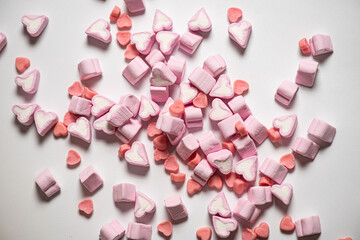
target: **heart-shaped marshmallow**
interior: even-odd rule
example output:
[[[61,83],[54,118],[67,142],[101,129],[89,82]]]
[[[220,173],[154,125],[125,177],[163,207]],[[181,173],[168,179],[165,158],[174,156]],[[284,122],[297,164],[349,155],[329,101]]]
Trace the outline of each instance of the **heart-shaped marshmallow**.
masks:
[[[216,216],[213,216],[212,219],[213,224],[215,232],[216,233],[218,237],[225,238],[229,237],[230,234],[237,229],[238,224],[237,221],[231,218],[224,218]]]
[[[124,47],[124,46],[128,45],[131,39],[131,33],[128,31],[119,31],[118,33],[117,31],[116,37],[119,44]]]
[[[191,86],[190,83],[186,82],[182,82],[181,84],[180,82],[180,99],[184,104],[185,105],[191,103],[196,96],[197,96],[198,92],[198,90],[194,87]]]
[[[166,15],[166,14],[161,11],[157,9],[155,13],[153,24],[152,28],[155,33],[166,30],[170,30],[172,28],[173,24],[173,22],[171,18]]]
[[[92,24],[90,26],[85,32],[88,36],[96,39],[104,43],[110,43],[112,39],[111,33],[110,30],[110,26],[109,22],[103,19],[98,19]]]
[[[176,80],[176,77],[170,69],[162,62],[157,62],[159,63],[155,63],[152,69],[152,72],[150,77],[150,81],[151,85],[156,86],[168,86],[174,84]]]
[[[52,112],[46,112],[43,110],[40,109],[35,112],[34,117],[36,127],[39,134],[39,135],[43,136],[54,126],[55,126],[58,121],[58,115]]]
[[[170,55],[174,49],[178,42],[180,38],[180,36],[178,33],[166,31],[161,31],[156,34],[156,40],[159,46],[160,51],[165,55]]]
[[[211,30],[212,26],[212,25],[211,21],[204,8],[201,8],[201,9],[197,11],[193,17],[188,21],[188,26],[191,31],[197,31],[199,30],[203,32],[208,32]]]
[[[96,117],[99,117],[103,115],[109,111],[115,104],[115,102],[101,95],[97,95],[92,98],[92,103],[91,114]]]
[[[28,58],[22,57],[17,57],[15,61],[17,71],[21,73],[23,73],[30,65],[30,60]],[[1,38],[0,40],[1,42]]]
[[[84,117],[81,117],[77,119],[75,123],[70,123],[72,124],[68,125],[68,131],[70,134],[70,135],[80,139],[88,143],[92,142],[91,141],[91,127],[90,123],[88,119]]]
[[[138,32],[140,33],[136,33],[132,34],[131,39],[131,40],[135,45],[137,50],[142,54],[147,55],[150,51],[153,44],[155,40],[155,36],[153,32]]]
[[[119,104],[121,104],[127,107],[132,113],[134,118],[137,116],[140,106],[140,101],[135,95],[131,94],[125,94],[120,97]]]
[[[132,60],[138,56],[140,55],[140,54],[136,48],[135,44],[128,44],[126,47],[126,49],[124,53],[124,56],[126,60]]]
[[[12,107],[12,111],[16,116],[19,122],[22,124],[27,126],[32,124],[34,120],[34,114],[39,108],[40,110],[40,106],[36,104],[17,104]]]
[[[243,176],[245,180],[249,181],[253,181],[256,179],[257,163],[257,158],[256,156],[253,156],[240,160],[235,166],[235,172],[238,174]]]
[[[229,22],[232,23],[238,22],[241,18],[243,13],[241,9],[237,8],[230,8],[227,10],[227,14]]]
[[[53,132],[54,136],[57,137],[67,137],[68,133],[67,126],[62,122],[58,122],[55,126]]]
[[[290,232],[294,230],[295,228],[295,224],[293,222],[291,217],[289,216],[284,216],[280,223],[280,229],[283,231]]]
[[[216,173],[212,175],[207,182],[207,184],[210,188],[214,188],[216,189],[221,190],[223,186],[223,181],[220,175],[221,174]]]
[[[83,94],[83,88],[80,82],[79,81],[75,81],[68,89],[68,91],[69,95],[74,96],[76,96],[81,97]]]
[[[136,199],[135,203],[134,214],[136,218],[142,218],[147,214],[155,212],[156,208],[155,202],[147,196],[144,194],[140,192],[136,192]]]
[[[261,222],[259,226],[254,229],[254,231],[256,234],[258,238],[262,238],[267,239],[269,236],[269,232],[270,232],[268,224],[264,222]]]
[[[72,166],[74,166],[80,163],[81,161],[81,157],[79,153],[74,150],[69,150],[68,153],[66,161],[67,165]]]
[[[280,135],[285,138],[287,138],[291,137],[294,133],[296,129],[297,125],[297,115],[295,114],[290,114],[292,115],[287,115],[275,118],[273,121],[273,127],[279,130]]]
[[[22,24],[26,27],[26,29],[30,36],[34,37],[38,37],[43,31],[47,25],[48,23],[48,17],[44,15],[24,15],[21,19]]]
[[[78,204],[78,207],[79,211],[85,213],[87,215],[91,215],[93,211],[93,201],[90,199],[86,199],[82,201]]]
[[[286,183],[280,185],[276,184],[271,187],[271,191],[274,196],[276,197],[286,205],[289,205],[290,201],[291,201],[293,189],[291,184]]]
[[[153,101],[142,95],[140,100],[140,104],[139,115],[140,117],[143,121],[147,121],[151,119],[150,118],[159,114],[160,110],[159,106]]]
[[[40,78],[40,72],[36,69],[29,72],[19,75],[15,77],[15,83],[20,87],[22,87],[23,91],[29,94],[34,94],[37,92]]]
[[[219,192],[212,200],[209,204],[208,207],[208,212],[212,215],[217,215],[217,214],[223,217],[230,217],[232,213],[226,198],[224,193],[223,192]]]
[[[150,167],[148,158],[144,144],[138,141],[135,141],[132,145],[130,150],[128,150],[125,154],[125,159],[129,164],[137,166]]]
[[[224,99],[229,99],[233,97],[234,96],[234,92],[230,79],[227,75],[223,74],[219,77],[219,78],[214,86],[211,91],[209,95],[212,97],[218,97]]]
[[[222,174],[228,174],[231,172],[233,164],[233,157],[232,152],[226,149],[222,149],[222,150],[208,154],[207,157],[208,162],[214,167],[218,169]]]
[[[212,231],[211,228],[207,227],[203,227],[203,228],[198,229],[196,233],[197,238],[200,240],[210,240],[212,235]]]
[[[192,179],[188,179],[187,184],[187,191],[189,195],[192,195],[202,190],[202,185],[196,181]]]
[[[0,52],[1,52],[3,48],[4,48],[7,43],[7,39],[5,35],[6,34],[4,34],[0,32]]]
[[[107,119],[107,115],[104,115],[93,122],[93,126],[95,130],[99,131],[103,131],[105,133],[109,135],[111,135],[115,134],[116,130],[106,119]]]
[[[241,20],[241,21],[237,23],[233,23],[229,25],[228,29],[229,37],[239,45],[240,47],[245,48],[247,47],[247,45],[252,29],[252,27],[251,23],[246,20]]]
[[[158,232],[159,232],[165,236],[166,237],[170,237],[172,234],[172,223],[170,221],[166,221],[161,223],[157,225]]]
[[[225,119],[233,115],[231,111],[221,99],[217,98],[215,98],[212,102],[212,107],[209,112],[209,118],[213,121],[220,121]]]

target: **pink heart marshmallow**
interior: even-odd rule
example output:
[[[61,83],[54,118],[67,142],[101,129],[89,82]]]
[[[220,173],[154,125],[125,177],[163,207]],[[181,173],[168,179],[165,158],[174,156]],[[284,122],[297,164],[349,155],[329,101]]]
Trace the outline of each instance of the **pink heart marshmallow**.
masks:
[[[150,166],[148,158],[144,144],[138,141],[135,141],[132,145],[130,150],[128,150],[125,154],[125,159],[129,164],[137,166],[148,167]]]
[[[226,198],[224,192],[219,192],[211,201],[208,206],[208,210],[209,214],[214,215],[219,215],[222,217],[230,217],[232,213]]]
[[[15,114],[17,118],[20,123],[27,126],[32,124],[34,121],[34,114],[39,108],[40,110],[40,106],[36,104],[17,104],[12,107],[12,108],[13,113]]]
[[[155,33],[166,30],[170,30],[172,28],[173,24],[173,22],[171,18],[169,17],[164,13],[158,9],[156,9],[156,10],[152,27]]]
[[[234,92],[230,79],[226,74],[222,74],[219,78],[214,86],[210,92],[209,96],[210,95],[212,97],[217,97],[223,99],[230,99],[234,96]]]
[[[285,138],[287,138],[291,137],[294,133],[296,129],[297,125],[297,116],[296,114],[292,114],[290,115],[289,115],[278,117],[273,120],[273,127],[279,130],[280,135]]]
[[[291,201],[293,189],[291,184],[285,183],[280,185],[276,184],[271,187],[271,191],[273,195],[286,205],[289,205],[290,201]]]
[[[212,26],[212,25],[211,21],[204,8],[200,8],[195,14],[188,22],[188,28],[192,31],[197,31],[208,32],[211,30]]]
[[[233,157],[232,152],[226,149],[222,149],[222,150],[212,153],[211,153],[207,155],[207,159],[212,166],[218,169],[221,173],[225,175],[229,174],[232,170],[233,164]]]
[[[237,229],[238,225],[237,221],[231,218],[224,218],[216,216],[213,216],[212,219],[213,224],[215,232],[216,233],[218,237],[225,238],[229,237],[231,233]]]
[[[245,158],[236,163],[235,168],[235,172],[240,175],[242,175],[245,180],[248,181],[253,181],[256,179],[257,163],[257,157],[255,156],[250,156],[252,157]]]
[[[165,55],[170,55],[173,51],[177,44],[180,38],[180,36],[178,33],[166,31],[161,31],[156,34],[156,40],[159,46],[160,51]]]
[[[241,47],[244,49],[247,47],[248,41],[252,30],[252,26],[251,23],[246,20],[241,20],[241,21],[237,23],[233,23],[229,25],[228,29],[229,37],[234,41]]]
[[[110,30],[110,26],[109,22],[103,19],[99,19],[90,25],[90,26],[85,32],[88,36],[96,39],[104,43],[110,43],[112,39],[111,33]]]
[[[58,121],[58,115],[52,112],[47,112],[43,110],[40,109],[35,112],[34,117],[36,127],[39,134],[39,135],[43,136],[54,126],[55,126]]]
[[[36,69],[29,72],[19,75],[15,77],[15,83],[20,87],[22,87],[23,91],[29,94],[34,94],[37,92],[40,78],[40,72]]]
[[[209,118],[213,121],[220,121],[225,119],[233,115],[231,111],[221,99],[217,98],[215,98],[212,102],[212,107],[209,112]]]
[[[131,35],[131,40],[135,45],[137,50],[142,54],[147,55],[150,51],[153,44],[155,40],[155,36],[153,32],[138,32],[140,33],[135,33]]]
[[[159,106],[153,101],[142,95],[141,98],[140,103],[141,101],[140,106],[139,114],[140,118],[144,121],[147,121],[151,119],[151,117],[156,116],[159,114],[160,110]]]
[[[154,201],[144,194],[140,192],[136,192],[136,198],[135,205],[134,214],[136,218],[142,218],[146,216],[147,214],[154,213],[156,209],[156,206]]]
[[[21,19],[22,24],[23,24],[30,36],[34,37],[38,37],[43,31],[47,25],[49,20],[48,21],[48,17],[44,15],[24,15]]]
[[[90,123],[88,119],[84,117],[81,117],[77,119],[75,123],[73,123],[69,124],[68,129],[68,133],[69,131],[70,135],[80,139],[88,143],[92,142],[91,141],[91,127]]]

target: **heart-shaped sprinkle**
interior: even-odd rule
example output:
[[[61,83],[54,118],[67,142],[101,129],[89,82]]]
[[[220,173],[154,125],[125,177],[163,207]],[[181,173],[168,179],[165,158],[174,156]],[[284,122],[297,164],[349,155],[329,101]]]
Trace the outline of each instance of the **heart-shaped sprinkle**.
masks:
[[[112,37],[110,31],[110,26],[109,22],[103,19],[98,19],[92,24],[90,26],[86,31],[85,33],[90,37],[94,38],[104,43],[110,43],[112,39]]]
[[[270,232],[268,224],[264,222],[261,222],[259,226],[254,229],[254,231],[256,234],[258,238],[263,238],[267,239],[269,236],[269,232]]]
[[[247,91],[248,91],[249,87],[249,85],[246,81],[242,80],[235,80],[234,83],[234,91],[236,95],[240,95]]]
[[[177,33],[166,31],[161,31],[156,34],[156,40],[159,46],[160,51],[165,55],[170,55],[174,49],[178,42],[180,38],[180,35]]]
[[[117,25],[119,29],[130,28],[131,28],[132,24],[132,22],[129,16],[125,13],[124,13],[122,14],[121,14],[117,20]]]
[[[297,115],[295,114],[290,114],[292,115],[287,115],[275,118],[273,121],[273,127],[279,130],[280,135],[285,138],[287,138],[291,137],[294,133],[296,129],[297,125]]]
[[[171,18],[161,11],[157,9],[156,10],[152,27],[155,33],[166,30],[170,30],[172,27],[173,26],[173,22]]]
[[[191,31],[197,31],[208,32],[211,30],[212,26],[211,20],[210,19],[207,14],[207,13],[204,8],[201,8],[201,9],[197,11],[193,17],[188,21],[188,26]]]
[[[150,82],[152,86],[168,86],[174,84],[176,80],[176,77],[173,73],[163,62],[159,62],[154,64],[150,78]]]
[[[154,201],[144,194],[140,192],[136,192],[136,199],[135,203],[134,214],[136,218],[142,218],[147,214],[155,212],[156,208]]]
[[[90,199],[86,199],[82,201],[78,204],[78,207],[79,211],[85,213],[87,215],[91,215],[93,211],[93,201]]]
[[[78,118],[79,117],[70,112],[66,112],[64,116],[63,121],[66,126],[68,126],[72,123],[76,122],[76,121]]]
[[[169,110],[172,114],[178,115],[182,115],[184,112],[185,108],[183,102],[179,99],[177,99],[177,101],[176,99],[172,105],[170,105]]]
[[[168,139],[166,135],[160,135],[156,137],[155,137],[153,141],[153,144],[155,148],[163,151],[167,149],[167,147]]]
[[[138,141],[135,141],[132,145],[130,150],[128,150],[125,154],[125,159],[129,164],[137,166],[148,167],[150,166],[148,158],[144,144]]]
[[[231,232],[235,231],[236,230],[238,225],[236,220],[235,220],[231,218],[224,218],[216,216],[213,216],[212,219],[214,229],[217,235],[218,236],[222,238],[226,238],[230,236]]]
[[[201,92],[199,92],[195,98],[193,100],[193,104],[195,107],[202,108],[206,108],[208,106],[208,102],[207,95],[205,93]]]
[[[256,179],[257,163],[257,158],[256,156],[252,156],[241,160],[235,165],[235,172],[238,174],[243,176],[245,180],[249,181],[253,181]]]
[[[88,143],[92,142],[91,141],[91,127],[90,123],[88,119],[84,117],[81,117],[77,119],[75,123],[70,123],[72,124],[68,125],[68,132],[69,132],[71,136],[78,138]]]
[[[290,170],[291,168],[292,170],[295,166],[295,158],[293,154],[289,153],[290,154],[283,155],[280,159],[280,164],[281,164]]]
[[[239,21],[242,17],[243,13],[241,9],[232,7],[227,10],[227,14],[229,22],[231,23],[235,23]]]
[[[175,156],[171,156],[165,160],[164,165],[165,170],[169,172],[178,172],[179,168],[179,164],[178,164],[176,159]]]
[[[249,186],[248,182],[240,178],[238,178],[234,180],[233,187],[234,192],[238,194],[239,195],[240,195],[245,192],[245,191]]]
[[[203,227],[203,228],[198,229],[196,233],[197,238],[200,240],[210,240],[212,235],[212,231],[211,228],[207,227]]]
[[[111,135],[115,134],[116,130],[107,120],[107,114],[103,116],[94,121],[93,124],[94,129],[98,131],[102,131],[107,134],[110,135]]]
[[[16,116],[18,121],[22,124],[27,126],[32,124],[34,121],[34,114],[39,108],[40,110],[40,106],[36,104],[16,104],[18,105],[14,105],[12,109],[13,112]]]
[[[158,224],[157,228],[159,232],[160,233],[164,236],[166,237],[170,237],[172,234],[172,223],[170,221],[166,221],[164,222],[163,222],[159,224]]]
[[[140,33],[136,33],[132,34],[131,39],[131,40],[135,45],[137,50],[142,54],[147,55],[150,51],[153,44],[155,40],[155,36],[153,32],[138,32]]]
[[[275,181],[270,178],[266,176],[262,176],[259,180],[259,185],[262,186],[270,186],[274,185]]]
[[[117,6],[115,5],[113,9],[112,10],[111,14],[110,14],[109,18],[111,22],[116,22],[121,12],[121,9]]]
[[[291,184],[286,183],[280,185],[276,184],[271,187],[271,191],[274,196],[276,197],[286,205],[289,205],[290,202],[292,197],[292,193],[293,189]]]
[[[131,146],[127,144],[124,144],[120,145],[118,152],[118,156],[121,158],[124,157],[126,152],[131,149]]]
[[[225,183],[229,188],[233,188],[234,183],[236,179],[241,179],[239,175],[234,172],[230,172],[229,174],[225,175]]]
[[[157,136],[163,133],[162,132],[162,131],[156,128],[156,122],[153,122],[149,123],[149,124],[147,128],[147,133],[149,137],[152,137]]]
[[[184,173],[171,173],[170,176],[172,181],[174,182],[181,183],[179,182],[183,183],[186,179],[186,174]]]
[[[69,150],[68,153],[66,160],[67,165],[72,166],[74,166],[80,163],[81,161],[81,157],[79,153],[74,150]]]
[[[228,29],[229,37],[238,44],[241,48],[245,49],[247,46],[248,41],[252,30],[252,26],[251,23],[246,20],[241,20],[241,21],[237,23],[233,23],[229,25]]]
[[[131,37],[131,33],[128,31],[119,31],[116,35],[117,40],[120,45],[124,47],[130,43]]]
[[[196,181],[192,179],[188,179],[187,184],[187,191],[189,195],[193,195],[198,192],[202,190],[202,185],[197,182]]]
[[[43,31],[47,25],[49,20],[47,19],[49,18],[44,15],[26,15],[21,18],[22,25],[23,24],[26,28],[26,29],[30,36],[34,37],[38,37]]]
[[[45,111],[40,109],[35,112],[34,117],[36,127],[39,134],[39,135],[43,136],[54,126],[55,126],[58,121],[58,117],[55,113],[51,112],[45,112]]]
[[[230,217],[232,212],[226,198],[224,193],[223,192],[219,192],[211,201],[208,206],[208,212],[212,215],[217,215],[217,214],[223,217]]]
[[[182,82],[180,85],[180,96],[179,98],[185,105],[191,103],[196,96],[197,96],[198,92],[198,90],[190,85],[190,83],[186,82]]]
[[[83,94],[83,88],[80,82],[79,81],[75,81],[68,89],[68,91],[69,95],[74,96],[76,96],[81,97]]]
[[[234,90],[232,86],[231,85],[230,79],[227,75],[223,74],[219,77],[219,78],[216,83],[212,89],[209,94],[212,97],[218,97],[224,99],[229,99],[233,97],[234,95]]]
[[[30,60],[28,58],[24,57],[17,57],[15,61],[17,71],[21,73],[23,73],[30,65]]]
[[[40,72],[36,69],[31,71],[15,77],[15,83],[24,90],[24,92],[28,93],[29,94],[34,94],[37,92],[39,83],[40,76]]]
[[[231,111],[221,99],[217,98],[215,98],[212,102],[212,107],[209,112],[209,118],[214,121],[220,121],[233,115]]]
[[[84,87],[84,89],[83,93],[84,97],[90,100],[92,100],[93,97],[98,94],[97,92],[87,87]]]
[[[257,236],[255,232],[251,229],[247,228],[244,228],[242,232],[242,240],[256,240]]]
[[[222,189],[223,185],[223,181],[220,175],[216,173],[212,175],[207,182],[207,183],[210,188],[214,188],[220,190]]]
[[[284,216],[281,221],[280,224],[280,228],[282,231],[291,232],[295,229],[295,225],[292,220],[293,219],[289,216]]]
[[[67,126],[62,122],[58,122],[55,126],[53,132],[54,136],[57,137],[66,137],[68,134]]]
[[[153,101],[142,95],[140,101],[141,102],[140,105],[139,114],[140,118],[144,121],[146,121],[150,120],[150,118],[158,115],[160,111],[160,109],[158,105]]]
[[[109,111],[115,104],[115,102],[101,95],[97,95],[92,98],[92,103],[91,114],[96,117],[99,117],[103,115]]]
[[[140,55],[140,54],[136,48],[135,44],[128,44],[126,47],[126,49],[124,53],[124,56],[126,60],[130,61],[134,59],[135,58]]]
[[[208,154],[207,157],[208,162],[214,167],[218,169],[221,173],[225,175],[230,173],[232,169],[233,163],[233,157],[232,153],[228,150],[226,149],[222,149],[222,150],[212,153]]]

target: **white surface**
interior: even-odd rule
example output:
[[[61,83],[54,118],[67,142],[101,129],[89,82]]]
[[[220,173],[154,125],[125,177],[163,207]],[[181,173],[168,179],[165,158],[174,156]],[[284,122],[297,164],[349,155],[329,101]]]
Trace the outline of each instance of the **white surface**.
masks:
[[[155,164],[152,158],[153,149],[144,129],[138,138],[145,143],[151,165],[149,171],[141,175],[134,173],[125,162],[117,157],[119,143],[113,138],[104,139],[102,134],[93,134],[93,141],[88,148],[81,147],[78,141],[67,139],[55,140],[51,133],[43,138],[38,136],[34,125],[28,128],[19,126],[11,111],[11,107],[18,103],[32,102],[40,104],[43,109],[57,112],[61,120],[70,102],[67,93],[67,88],[79,78],[77,64],[85,58],[98,57],[104,73],[100,80],[85,82],[94,90],[116,101],[123,94],[130,92],[150,96],[148,76],[135,89],[120,75],[125,64],[122,50],[114,38],[118,28],[112,23],[113,42],[107,47],[98,47],[88,40],[85,31],[97,18],[107,18],[116,3],[124,10],[124,3],[119,1],[78,0],[74,1],[49,1],[41,0],[27,1],[2,1],[0,11],[0,32],[5,32],[9,43],[0,54],[1,94],[0,156],[1,160],[0,175],[0,238],[8,240],[23,239],[97,239],[101,225],[117,218],[126,229],[128,221],[134,221],[133,209],[117,208],[112,199],[112,185],[124,182],[134,183],[140,191],[152,198],[158,206],[151,223],[153,227],[153,239],[160,239],[156,229],[157,224],[169,218],[162,202],[167,197],[179,192],[189,212],[188,221],[174,225],[172,239],[195,239],[196,228],[212,225],[206,206],[217,193],[213,190],[206,190],[190,198],[187,194],[185,185],[178,188],[172,184],[162,165]],[[228,66],[226,72],[232,80],[243,79],[249,82],[250,89],[245,98],[254,115],[269,128],[274,117],[297,112],[299,123],[294,136],[288,145],[276,147],[268,140],[259,148],[259,166],[267,156],[277,160],[287,152],[296,136],[306,136],[306,131],[314,116],[327,121],[338,129],[333,145],[321,151],[314,161],[306,164],[297,163],[295,170],[284,180],[294,186],[294,196],[286,211],[278,200],[262,214],[254,226],[265,220],[270,226],[270,239],[296,239],[295,234],[282,234],[279,229],[279,222],[286,212],[295,220],[315,214],[320,214],[322,233],[319,239],[326,240],[349,236],[360,240],[360,201],[359,120],[360,58],[359,43],[360,1],[355,0],[343,2],[326,0],[312,1],[263,0],[233,1],[206,0],[202,1],[184,0],[171,5],[168,0],[147,0],[146,13],[132,18],[133,23],[132,32],[151,30],[155,9],[159,8],[174,20],[173,30],[181,34],[187,30],[187,22],[199,8],[205,6],[214,27],[191,59],[179,50],[174,50],[174,55],[187,57],[187,76],[209,56],[221,53]],[[332,38],[335,52],[320,64],[314,88],[300,87],[291,110],[286,110],[273,100],[275,90],[284,79],[294,80],[299,61],[305,58],[299,53],[298,40],[303,37],[309,37],[317,33],[329,34]],[[244,11],[244,17],[252,23],[253,29],[246,52],[242,53],[228,37],[226,12],[227,7],[238,6]],[[92,196],[95,209],[90,219],[78,214],[77,203],[88,197],[78,179],[78,173],[91,163],[104,180],[104,186]],[[30,57],[31,69],[39,69],[41,73],[39,89],[34,97],[26,97],[13,81],[16,75],[15,60],[19,56]],[[61,193],[49,202],[42,200],[35,186],[34,177],[45,168],[49,168],[62,187]],[[19,19],[25,14],[46,14],[49,18],[49,24],[36,42],[30,41]],[[74,169],[68,169],[65,162],[67,151],[72,148],[78,150],[82,157],[81,165]],[[235,194],[223,188],[232,209],[238,200]],[[180,170],[190,176],[188,168],[179,160]],[[208,129],[209,121],[206,116],[204,129]],[[237,230],[235,237],[240,240],[241,231]]]

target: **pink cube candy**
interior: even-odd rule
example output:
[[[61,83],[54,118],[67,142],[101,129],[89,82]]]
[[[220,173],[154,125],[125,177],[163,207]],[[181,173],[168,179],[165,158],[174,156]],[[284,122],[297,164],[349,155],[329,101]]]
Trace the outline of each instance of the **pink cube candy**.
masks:
[[[155,102],[166,102],[169,97],[169,87],[167,86],[150,86],[150,91],[151,99]]]
[[[125,124],[133,117],[133,114],[126,106],[122,105],[118,105],[119,107],[115,110],[110,113],[112,114],[108,114],[107,119],[106,119],[112,126],[117,127],[123,126]]]
[[[263,205],[267,203],[271,203],[272,201],[272,196],[271,187],[269,186],[261,187],[263,186],[254,186],[256,187],[251,187],[248,191],[248,197],[249,201],[256,205]]]
[[[233,214],[238,217],[250,223],[252,223],[257,219],[261,212],[261,210],[255,206],[256,205],[252,203],[248,200],[244,198],[240,198],[237,203],[234,209],[233,210]]]
[[[176,221],[176,220],[180,220],[185,218],[189,215],[188,214],[187,210],[181,199],[180,195],[177,194],[169,197],[164,200],[165,206],[172,219]]]
[[[248,116],[252,115],[252,113],[250,109],[247,105],[242,95],[239,96],[235,97],[228,102],[228,104],[230,108],[234,114],[237,113],[240,115],[243,120],[245,120]]]
[[[87,116],[85,117],[90,117],[91,113],[92,104],[91,100],[75,96],[74,95],[71,99],[68,110],[72,113],[78,115]]]
[[[246,129],[253,140],[260,145],[261,144],[268,138],[267,128],[254,117],[251,114],[244,122],[244,126],[245,124]]]
[[[136,119],[133,118],[129,120],[129,122],[118,128],[116,132],[115,133],[116,137],[120,139],[119,140],[126,144],[130,142],[137,134],[141,128],[142,127],[142,123]]]
[[[133,86],[134,85],[145,76],[149,69],[150,69],[148,65],[143,61],[141,57],[137,56],[125,67],[122,73],[126,80],[130,82]]]
[[[144,12],[145,11],[145,7],[143,1],[144,0],[124,0],[127,8],[130,13],[135,14],[139,14]]]
[[[189,54],[192,55],[196,50],[202,41],[203,39],[203,37],[199,35],[195,34],[191,32],[187,32],[183,34],[180,39],[180,43],[179,48]]]
[[[336,128],[332,126],[328,123],[324,121],[314,118],[311,123],[307,131],[309,135],[319,141],[319,143],[330,144],[331,144],[335,136],[336,132]]]
[[[170,144],[174,146],[177,145],[182,138],[186,131],[186,129],[185,124],[182,124],[182,129],[180,129],[178,134],[173,135],[173,134],[166,133],[166,137],[167,136],[170,143]],[[166,118],[166,115],[165,116]]]
[[[122,95],[119,100],[119,104],[126,106],[132,113],[134,118],[137,116],[140,106],[140,101],[135,95],[131,94],[124,94],[126,95]]]
[[[4,47],[5,47],[7,43],[7,39],[5,35],[6,34],[4,34],[0,32],[0,53]]]
[[[152,230],[152,226],[150,225],[132,222],[130,222],[129,221],[128,226],[126,233],[126,237],[127,239],[142,240],[151,240]]]
[[[188,78],[188,79],[192,85],[193,85],[201,91],[207,94],[210,92],[214,85],[215,85],[216,81],[212,76],[200,67],[196,67],[198,68],[195,68]]]
[[[184,117],[185,123],[187,128],[202,128],[203,124],[203,117],[202,110],[193,106],[190,106],[185,108]]]
[[[253,140],[248,136],[242,137],[238,134],[239,135],[234,136],[231,140],[235,147],[235,148],[242,159],[243,158],[247,158],[253,156],[257,154],[257,149]]]
[[[166,101],[163,107],[159,113],[159,115],[156,124],[156,128],[159,129],[160,129],[161,125],[163,121],[163,117],[166,115],[178,117],[180,116],[173,115],[169,110],[170,104],[171,106],[174,102],[174,101],[170,96]]]
[[[103,181],[99,175],[95,172],[94,168],[90,165],[82,171],[79,175],[80,181],[87,190],[91,193],[95,192],[98,189],[103,185]]]
[[[211,56],[206,59],[203,64],[203,69],[208,72],[211,76],[215,78],[225,71],[226,67],[226,63],[222,56],[220,54],[216,54],[218,55]]]
[[[227,139],[233,136],[237,133],[237,131],[235,127],[236,123],[240,121],[240,122],[244,123],[243,122],[239,114],[235,114],[219,122],[217,125],[219,128],[224,138]]]
[[[323,55],[321,54],[332,53],[333,51],[333,47],[332,42],[330,36],[322,34],[317,34],[310,38],[309,41],[310,47],[312,55],[314,56]]]
[[[312,87],[314,83],[317,71],[318,65],[319,63],[315,61],[305,59],[300,62],[296,77],[296,83],[307,87]]]
[[[184,73],[185,75],[186,65],[186,61],[184,58],[173,56],[171,56],[167,63],[167,65],[171,71],[175,74],[176,78],[176,82],[174,83],[180,84],[180,83],[183,79]]]
[[[192,174],[191,177],[193,179],[197,182],[203,186],[207,183],[208,179],[213,175],[216,170],[216,169],[212,167],[206,159],[204,159],[200,161],[200,162],[194,169]]]
[[[146,62],[151,66],[149,67],[153,67],[155,64],[156,63],[161,62],[165,62],[165,58],[163,54],[157,49],[153,49],[145,58]]]
[[[296,232],[297,237],[302,237],[309,236],[322,233],[321,232],[321,227],[320,220],[319,216],[309,216],[311,217],[303,218],[295,222],[295,226]]]
[[[114,202],[135,202],[136,198],[136,189],[135,185],[128,183],[122,183],[113,186],[113,196]]]
[[[100,235],[99,236],[100,240],[116,240],[122,238],[125,234],[125,230],[121,224],[116,220],[113,220],[113,221],[107,224],[103,225],[100,231]]]
[[[176,80],[176,78],[175,74],[171,71],[169,67],[162,62],[157,62],[159,63],[155,63],[152,69],[150,80],[151,85],[156,86],[168,86],[174,84]]]
[[[201,149],[204,153],[206,155],[211,154],[209,153],[220,151],[222,148],[221,144],[215,136],[212,131],[210,131],[208,132],[203,134],[198,137],[198,141]]]
[[[177,154],[184,160],[186,160],[199,148],[199,144],[196,138],[193,134],[189,134],[182,138],[182,139],[178,145],[177,144],[176,150]]]
[[[82,61],[78,64],[78,68],[80,76],[80,79],[83,81],[96,77],[102,75],[102,71],[100,66],[99,61],[97,58],[94,58],[90,59],[86,59]]]
[[[313,160],[316,156],[320,148],[320,146],[314,142],[308,139],[300,137],[297,137],[291,148],[292,150],[293,151],[300,155]]]
[[[182,132],[185,127],[184,121],[180,118],[175,117],[167,115],[164,115],[163,118],[162,125],[161,123],[160,130],[161,130],[165,133],[172,135],[178,136]]]
[[[49,198],[53,196],[55,194],[60,191],[60,187],[54,178],[51,172],[46,167],[35,179],[35,181],[38,186],[45,195]]]
[[[292,101],[298,89],[299,88],[297,84],[294,83],[287,80],[284,80],[278,88],[275,94],[275,100],[281,104],[285,106],[288,106]]]
[[[261,173],[275,181],[276,183],[281,184],[286,176],[288,172],[288,170],[287,168],[276,161],[269,158],[266,158],[260,167],[259,170]]]

